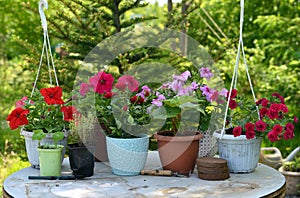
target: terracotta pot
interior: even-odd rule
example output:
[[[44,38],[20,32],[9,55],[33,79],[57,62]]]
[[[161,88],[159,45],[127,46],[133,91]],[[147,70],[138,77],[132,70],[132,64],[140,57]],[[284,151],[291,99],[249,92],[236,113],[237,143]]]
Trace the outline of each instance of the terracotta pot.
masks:
[[[95,161],[100,162],[108,162],[107,146],[106,143],[106,136],[102,128],[99,124],[96,124],[95,127],[95,134],[96,132],[95,139],[95,149],[94,153],[95,157]]]
[[[192,173],[195,167],[196,160],[198,156],[199,148],[199,141],[203,136],[203,134],[197,134],[193,136],[164,136],[162,131],[158,133],[156,135],[155,133],[154,138],[157,139],[158,145],[158,150],[163,169],[167,170],[171,170],[180,174],[188,175]]]
[[[289,196],[300,196],[300,187],[298,186],[300,183],[300,172],[297,172],[285,171],[282,166],[279,169],[279,170],[285,177],[286,181],[286,185],[287,189],[286,190],[286,195]]]

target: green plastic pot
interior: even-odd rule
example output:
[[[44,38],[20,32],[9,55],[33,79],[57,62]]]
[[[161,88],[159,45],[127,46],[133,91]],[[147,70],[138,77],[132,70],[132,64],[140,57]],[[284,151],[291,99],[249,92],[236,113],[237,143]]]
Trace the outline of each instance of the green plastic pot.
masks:
[[[40,169],[40,176],[60,176],[61,174],[61,165],[62,151],[64,147],[63,145],[59,145],[55,148],[38,148],[39,155]]]

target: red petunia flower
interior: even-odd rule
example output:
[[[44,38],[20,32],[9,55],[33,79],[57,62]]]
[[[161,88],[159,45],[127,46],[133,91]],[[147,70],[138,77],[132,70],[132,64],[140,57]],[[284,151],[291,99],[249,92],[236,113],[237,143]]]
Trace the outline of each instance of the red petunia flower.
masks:
[[[264,97],[261,104],[263,107],[267,107],[269,103],[270,102],[266,99]]]
[[[294,117],[294,122],[297,123],[298,123],[299,119],[295,116]]]
[[[136,96],[131,97],[130,101],[132,102],[130,103],[140,104],[144,102],[144,98],[140,97],[135,95]]]
[[[273,97],[278,97],[276,98],[280,99],[281,103],[284,104],[285,104],[284,99],[284,97],[280,95],[280,94],[275,92],[275,93],[272,94]]]
[[[64,115],[63,118],[65,121],[70,121],[74,119],[74,114],[78,113],[77,112],[76,108],[73,106],[62,106],[61,109],[61,113],[62,111]]]
[[[257,131],[264,132],[266,130],[267,124],[261,120],[260,120],[255,123],[256,129]]]
[[[273,129],[271,130],[278,135],[283,131],[283,127],[279,124],[275,124],[277,125],[274,125]]]
[[[251,139],[255,137],[255,133],[254,130],[252,131],[246,131],[246,135],[245,133],[247,139]]]
[[[263,107],[267,107],[269,102],[266,98],[261,98],[263,99],[260,99],[257,101],[256,102],[257,107],[258,105],[262,105]]]
[[[129,75],[126,75],[122,76],[119,78],[117,83],[115,86],[117,87],[117,84],[120,84],[118,83],[125,84],[126,88],[127,88],[132,92],[137,92],[138,90],[139,84],[137,80],[133,77]]]
[[[288,113],[288,109],[286,105],[285,104],[281,104],[279,105],[280,107],[280,111],[282,111],[284,113]]]
[[[255,125],[252,123],[249,122],[245,124],[245,127],[246,131],[254,131]]]
[[[232,89],[231,96],[230,95],[231,100],[232,98],[236,98],[237,94],[238,93],[236,89]],[[228,98],[230,93],[228,91],[227,95],[227,99]]]
[[[230,98],[229,105],[230,109],[235,109],[237,106],[237,102],[235,100],[231,99]]]
[[[107,92],[104,96],[104,98],[108,99],[112,98],[113,94],[112,92]]]
[[[263,109],[260,109],[259,113],[260,111],[260,117],[262,118],[269,114],[269,109],[265,108],[261,108]]]
[[[270,110],[268,113],[268,117],[272,120],[277,119],[279,115],[278,116],[278,111],[274,111]]]
[[[234,137],[240,136],[242,132],[242,127],[240,126],[238,126],[233,129],[233,133]]]
[[[275,112],[279,112],[281,108],[280,104],[273,103],[272,105],[271,103],[270,110]]]
[[[295,138],[293,137],[295,136],[293,131],[286,131],[284,134],[284,139],[287,140]]]
[[[22,107],[18,107],[12,111],[7,117],[6,120],[9,121],[9,125],[12,130],[15,129],[17,129],[19,126],[26,125],[29,123],[27,118],[26,116],[29,112],[29,110],[21,108]]]
[[[291,123],[287,123],[285,127],[286,131],[290,131],[293,132],[294,130],[294,125]]]
[[[93,86],[95,92],[100,94],[104,94],[106,92],[111,92],[112,88],[112,87],[114,80],[113,76],[102,71],[101,71],[96,75],[94,76],[89,79],[90,84]]]
[[[58,86],[51,88],[42,88],[40,91],[40,92],[44,97],[45,102],[49,105],[53,105],[56,104],[61,105],[59,104],[64,104],[64,101],[62,99],[62,88]]]
[[[268,138],[271,142],[275,142],[279,140],[278,137],[278,136],[275,132],[271,131],[268,133]]]

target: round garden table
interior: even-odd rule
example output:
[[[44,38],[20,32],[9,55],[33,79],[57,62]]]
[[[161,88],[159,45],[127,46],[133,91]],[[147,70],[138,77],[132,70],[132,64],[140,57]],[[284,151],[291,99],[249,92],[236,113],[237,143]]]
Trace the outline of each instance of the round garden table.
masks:
[[[134,176],[121,176],[113,175],[108,163],[95,162],[94,176],[80,180],[29,180],[27,176],[39,176],[39,170],[30,167],[17,171],[4,180],[3,191],[4,197],[14,197],[19,198],[28,197],[32,198],[39,197],[47,198],[62,197],[82,198],[93,197],[101,198],[116,197],[120,198],[137,197],[137,198],[144,197],[175,197],[192,198],[197,197],[201,198],[214,197],[228,197],[232,198],[236,197],[240,198],[253,197],[284,197],[285,191],[285,177],[279,172],[272,168],[262,164],[258,164],[255,172],[247,174],[231,174],[229,179],[221,181],[207,181],[198,178],[196,170],[190,177],[160,176],[146,176],[142,175]],[[149,152],[145,169],[158,169],[161,167],[157,151]],[[62,175],[71,175],[68,158],[65,158],[62,167]]]

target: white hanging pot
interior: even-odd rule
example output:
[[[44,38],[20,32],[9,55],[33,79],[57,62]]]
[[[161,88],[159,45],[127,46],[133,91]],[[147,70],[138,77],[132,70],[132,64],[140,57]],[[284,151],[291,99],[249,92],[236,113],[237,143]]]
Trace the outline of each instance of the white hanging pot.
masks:
[[[235,173],[249,173],[254,171],[256,167],[259,160],[261,144],[262,142],[262,138],[247,139],[245,135],[242,135],[238,137],[234,137],[233,135],[226,135],[228,134],[221,135],[221,131],[216,131],[213,136],[217,138],[219,157],[226,160],[227,160],[230,172]]]

